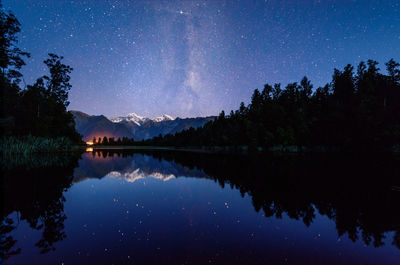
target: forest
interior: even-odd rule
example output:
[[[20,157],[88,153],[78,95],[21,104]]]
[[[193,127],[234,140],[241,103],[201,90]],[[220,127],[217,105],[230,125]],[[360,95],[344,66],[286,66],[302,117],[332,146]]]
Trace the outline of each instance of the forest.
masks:
[[[10,12],[6,12],[0,9],[0,121],[0,128],[2,136],[8,136],[1,141],[3,149],[12,150],[16,146],[23,147],[27,150],[40,150],[56,146],[60,141],[64,144],[81,142],[81,137],[75,130],[75,125],[73,117],[66,109],[69,104],[68,93],[71,88],[70,79],[70,74],[73,69],[62,62],[64,57],[49,53],[48,58],[43,61],[47,67],[49,74],[39,77],[33,85],[26,85],[20,70],[25,64],[25,59],[30,57],[29,53],[17,47],[18,41],[17,34],[21,31],[21,26],[17,18]],[[59,140],[51,141],[47,140],[56,138]]]
[[[291,146],[299,150],[307,149],[320,150],[355,150],[386,151],[398,150],[400,141],[400,64],[391,59],[384,65],[388,74],[382,74],[377,61],[360,62],[356,68],[349,64],[342,70],[334,69],[332,81],[324,86],[313,90],[313,86],[308,78],[304,77],[300,82],[290,83],[284,88],[279,84],[270,85],[266,84],[261,91],[257,89],[253,92],[250,104],[241,103],[239,109],[231,111],[227,116],[223,110],[216,119],[197,129],[191,128],[173,135],[159,136],[142,143],[146,145],[185,146],[245,146],[251,149],[260,148],[268,150],[278,147]]]

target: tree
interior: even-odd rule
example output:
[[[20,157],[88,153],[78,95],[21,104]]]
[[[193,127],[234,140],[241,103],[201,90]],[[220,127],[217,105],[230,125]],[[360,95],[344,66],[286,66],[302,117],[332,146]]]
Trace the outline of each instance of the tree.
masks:
[[[24,111],[20,111],[17,124],[17,131],[23,134],[42,135],[45,131],[44,127],[46,126],[45,121],[48,114],[47,108],[47,104],[46,89],[44,85],[43,80],[39,78],[34,85],[28,85],[26,90],[23,90],[20,95],[20,101],[24,107]]]
[[[20,80],[21,74],[19,71],[25,63],[22,57],[28,57],[31,55],[29,53],[21,51],[16,45],[18,42],[17,35],[20,31],[20,24],[17,18],[10,12],[8,14],[4,12],[2,8],[2,4],[0,2],[0,61],[1,75],[12,82],[18,83]]]
[[[105,136],[104,135],[102,142],[103,145],[108,145],[108,138]]]
[[[36,82],[33,86],[29,86],[21,92],[21,100],[23,107],[20,111],[19,121],[17,126],[20,134],[31,134],[36,136],[53,137],[65,136],[77,142],[81,141],[81,136],[76,132],[74,119],[71,113],[67,112],[66,107],[68,104],[68,92],[71,86],[69,83],[70,77],[71,67],[64,65],[61,61],[62,57],[50,53],[50,59],[44,61],[50,71],[50,76],[45,76],[38,78]]]
[[[386,63],[385,63],[387,71],[388,71],[389,75],[393,82],[399,82],[400,80],[400,69],[399,71],[400,64],[396,62],[392,59],[391,59]]]
[[[354,82],[355,80],[353,70],[355,69],[349,63],[344,69],[344,71],[339,71],[338,69],[334,69],[334,73],[332,82],[333,88],[333,94],[341,104],[347,104],[351,101],[353,100],[353,96],[355,92],[355,86]]]
[[[68,99],[68,93],[72,87],[70,83],[69,84],[70,78],[70,73],[74,70],[70,66],[62,64],[63,57],[55,55],[56,54],[48,53],[50,58],[44,61],[48,68],[49,68],[50,76],[46,76],[42,77],[47,81],[47,87],[50,94],[57,102],[62,103],[66,108],[69,104]]]
[[[247,107],[246,109],[244,102],[241,102],[240,104],[239,111],[239,115],[245,115],[247,111]]]
[[[18,85],[22,76],[19,71],[25,63],[23,59],[25,57],[29,57],[30,54],[22,51],[16,46],[18,42],[17,35],[20,31],[20,24],[18,20],[11,12],[7,13],[3,11],[2,6],[0,1],[0,81],[0,117],[7,117],[11,116],[15,118],[18,114],[19,96],[20,89]]]
[[[301,92],[301,96],[303,100],[310,98],[312,94],[312,90],[313,86],[306,76],[304,76],[300,83]]]
[[[280,98],[282,92],[281,85],[282,84],[274,84],[273,90],[272,91],[273,99],[276,100]]]

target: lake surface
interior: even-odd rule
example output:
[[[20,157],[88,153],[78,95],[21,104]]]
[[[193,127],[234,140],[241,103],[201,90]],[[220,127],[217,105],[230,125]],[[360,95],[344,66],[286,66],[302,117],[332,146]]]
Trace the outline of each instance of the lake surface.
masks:
[[[2,175],[3,208],[2,213],[0,250],[2,263],[7,264],[400,264],[400,216],[399,159],[394,157],[357,157],[346,155],[258,156],[206,154],[170,151],[107,151],[66,154],[54,162],[38,167],[43,159],[32,166],[8,168]]]

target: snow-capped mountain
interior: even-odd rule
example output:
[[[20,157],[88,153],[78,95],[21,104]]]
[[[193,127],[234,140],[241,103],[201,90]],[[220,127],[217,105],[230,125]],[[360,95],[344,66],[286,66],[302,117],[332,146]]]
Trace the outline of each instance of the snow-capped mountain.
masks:
[[[170,120],[174,120],[174,118],[166,114],[163,115],[158,117],[153,118],[149,118],[138,115],[135,113],[131,113],[126,116],[123,116],[112,118],[110,120],[115,123],[128,122],[132,122],[139,126],[148,121],[159,122]]]
[[[138,125],[139,126],[149,119],[142,116],[140,116],[135,113],[131,113],[124,117],[125,116],[123,116],[112,118],[110,120],[115,123],[119,123],[123,121],[132,122]]]
[[[174,120],[176,119],[166,114],[163,115],[152,119],[151,120],[155,122],[160,122],[168,120]]]

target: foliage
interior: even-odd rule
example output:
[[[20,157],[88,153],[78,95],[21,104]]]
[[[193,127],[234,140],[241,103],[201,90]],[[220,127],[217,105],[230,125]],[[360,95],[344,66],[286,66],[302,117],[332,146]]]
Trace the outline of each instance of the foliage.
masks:
[[[215,120],[206,124],[202,127],[195,129],[191,128],[174,135],[159,136],[142,143],[147,145],[186,146],[247,146],[251,149],[262,147],[269,149],[278,146],[297,146],[300,150],[304,147],[312,148],[352,150],[391,150],[400,143],[400,75],[399,64],[392,59],[386,64],[388,75],[380,74],[377,61],[360,62],[355,75],[353,66],[347,65],[342,71],[335,69],[331,83],[313,90],[311,82],[305,77],[298,83],[288,84],[285,89],[281,89],[281,84],[270,85],[266,84],[262,91],[255,90],[248,106],[241,104],[239,109],[226,116],[223,110]]]
[[[71,88],[70,79],[70,75],[72,68],[62,63],[63,57],[58,56],[50,53],[48,58],[44,62],[48,68],[50,74],[37,79],[33,85],[28,85],[25,89],[21,89],[18,85],[23,75],[18,71],[25,63],[22,57],[29,57],[28,53],[22,51],[16,46],[17,42],[17,34],[20,30],[20,24],[16,17],[11,13],[7,13],[0,9],[0,104],[2,107],[0,113],[0,128],[3,135],[29,135],[52,138],[63,136],[69,138],[74,142],[81,142],[81,137],[75,130],[75,125],[73,117],[66,109],[68,105],[68,93]]]
[[[7,13],[3,11],[2,6],[0,1],[0,90],[0,117],[3,117],[15,115],[18,97],[20,89],[18,85],[22,76],[19,71],[25,63],[22,57],[29,57],[29,53],[22,52],[16,45],[18,41],[16,36],[20,31],[20,24],[16,17],[11,12]]]
[[[72,142],[69,138],[65,137],[51,138],[37,137],[29,135],[28,136],[16,137],[11,136],[9,137],[4,137],[0,139],[0,150],[3,157],[8,155],[16,154],[29,155],[33,153],[41,153],[63,151],[72,151]]]
[[[0,1],[0,62],[1,74],[13,83],[18,83],[23,75],[18,71],[25,63],[22,57],[28,57],[31,55],[29,53],[21,51],[16,45],[18,41],[16,36],[20,31],[20,24],[18,20],[11,12],[7,13],[2,10],[2,5]]]
[[[0,169],[8,169],[18,167],[28,168],[35,167],[45,167],[55,165],[61,166],[63,164],[63,160],[58,159],[60,156],[53,156],[55,152],[77,151],[78,147],[74,147],[72,142],[69,138],[65,137],[52,138],[38,137],[29,135],[27,136],[23,136],[17,137],[13,136],[0,138]]]

